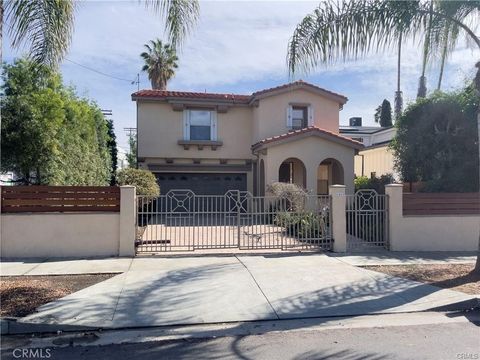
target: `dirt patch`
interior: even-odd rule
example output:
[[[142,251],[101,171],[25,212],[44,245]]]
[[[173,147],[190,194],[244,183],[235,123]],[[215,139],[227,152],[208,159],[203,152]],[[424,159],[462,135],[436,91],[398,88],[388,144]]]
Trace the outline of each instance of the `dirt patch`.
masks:
[[[431,265],[402,265],[380,266],[364,266],[364,268],[375,271],[433,285],[443,288],[449,289],[475,295],[480,294],[480,275],[474,275],[470,272],[475,268],[473,264],[441,264]]]
[[[65,296],[113,277],[118,274],[90,274],[86,275],[23,276],[4,276],[0,277],[0,299],[1,303],[0,312],[0,316],[22,317],[32,313],[37,307]]]

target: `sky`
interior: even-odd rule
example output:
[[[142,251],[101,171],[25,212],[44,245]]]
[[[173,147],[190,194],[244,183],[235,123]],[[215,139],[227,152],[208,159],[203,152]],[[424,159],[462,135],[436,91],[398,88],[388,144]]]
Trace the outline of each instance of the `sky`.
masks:
[[[297,24],[318,5],[318,1],[311,2],[265,1],[200,1],[200,21],[185,42],[179,54],[179,68],[167,87],[172,90],[250,94],[255,91],[283,84],[290,81],[286,64],[287,44]],[[164,25],[160,16],[144,8],[138,0],[130,1],[85,1],[78,4],[75,20],[75,30],[69,51],[60,68],[65,84],[75,86],[79,94],[96,101],[101,108],[111,110],[118,142],[121,147],[127,148],[126,127],[135,127],[135,104],[131,100],[131,94],[137,90],[137,85],[132,83],[140,73],[140,88],[151,88],[146,73],[141,73],[142,61],[139,55],[148,41],[157,38],[166,40]],[[321,66],[308,74],[301,74],[296,77],[350,98],[340,113],[340,124],[348,124],[349,117],[362,116],[364,125],[374,125],[373,115],[377,106],[386,98],[392,103],[396,86],[396,51],[392,50],[381,54],[374,53],[355,61],[341,62],[327,67]],[[447,62],[442,90],[451,90],[461,87],[467,79],[474,78],[474,65],[480,54],[461,41]],[[418,81],[421,71],[421,48],[418,43],[410,42],[404,45],[402,60],[402,87],[405,105],[415,99]],[[25,49],[14,50],[9,46],[10,40],[7,33],[4,44],[4,60],[10,62],[24,53]],[[427,73],[427,86],[430,91],[436,87],[438,76],[438,65],[431,64]],[[107,77],[73,63],[71,61],[113,76]]]

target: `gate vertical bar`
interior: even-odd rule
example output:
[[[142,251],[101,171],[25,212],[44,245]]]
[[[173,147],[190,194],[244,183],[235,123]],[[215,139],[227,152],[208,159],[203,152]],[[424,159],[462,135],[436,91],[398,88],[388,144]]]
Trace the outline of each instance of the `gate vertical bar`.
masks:
[[[240,231],[241,233],[240,224],[240,192],[241,191],[237,190],[237,199],[236,203],[237,211],[237,237],[238,247],[239,249],[241,244],[240,237]]]

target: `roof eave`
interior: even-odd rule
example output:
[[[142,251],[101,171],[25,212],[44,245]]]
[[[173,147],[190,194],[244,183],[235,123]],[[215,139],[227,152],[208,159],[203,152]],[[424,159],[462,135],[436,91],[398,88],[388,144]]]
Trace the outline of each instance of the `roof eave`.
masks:
[[[310,132],[300,133],[294,136],[276,139],[268,141],[262,142],[262,141],[252,145],[251,147],[252,151],[259,151],[269,147],[293,141],[312,136],[317,136],[328,141],[331,141],[355,149],[356,151],[364,149],[365,147],[364,145],[358,142],[347,139],[342,139],[342,138],[320,132],[312,131]]]

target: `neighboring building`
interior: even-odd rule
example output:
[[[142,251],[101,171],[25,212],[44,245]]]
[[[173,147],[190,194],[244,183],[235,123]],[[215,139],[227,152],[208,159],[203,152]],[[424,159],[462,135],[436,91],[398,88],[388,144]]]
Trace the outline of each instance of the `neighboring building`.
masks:
[[[350,118],[350,126],[340,126],[340,134],[344,136],[360,142],[365,146],[355,157],[355,175],[371,177],[373,175],[380,176],[386,174],[393,174],[396,179],[398,179],[398,174],[394,169],[394,157],[392,152],[389,148],[389,145],[396,133],[396,128],[392,126],[390,127],[372,127],[362,126],[362,119],[358,117]]]
[[[11,186],[16,184],[15,181],[16,179],[17,181],[17,176],[12,172],[8,172],[4,173],[1,173],[0,176],[0,185],[3,186]]]
[[[246,95],[222,94],[152,90],[142,90],[132,94],[132,100],[137,101],[138,167],[149,169],[156,174],[162,194],[172,189],[190,189],[199,194],[222,194],[232,189],[248,191],[256,195],[263,195],[267,184],[278,181],[295,183],[311,191],[323,194],[328,192],[328,186],[332,184],[345,184],[349,192],[353,192],[354,156],[364,145],[339,134],[339,112],[347,101],[346,97],[302,81],[292,83]]]

